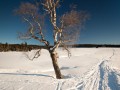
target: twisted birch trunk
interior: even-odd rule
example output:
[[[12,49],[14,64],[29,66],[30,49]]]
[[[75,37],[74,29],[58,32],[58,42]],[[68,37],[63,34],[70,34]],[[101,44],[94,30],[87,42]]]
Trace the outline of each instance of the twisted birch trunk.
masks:
[[[52,61],[52,62],[56,76],[57,79],[62,79],[63,77],[60,70],[57,60],[57,53],[53,51],[49,51]]]

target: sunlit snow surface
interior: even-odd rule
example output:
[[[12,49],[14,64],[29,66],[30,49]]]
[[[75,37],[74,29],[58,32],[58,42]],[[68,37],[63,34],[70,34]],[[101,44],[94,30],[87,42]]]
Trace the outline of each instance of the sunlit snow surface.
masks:
[[[118,48],[76,48],[78,49],[73,48],[69,50],[71,50],[72,54],[71,58],[67,58],[67,52],[60,49],[58,50],[59,54],[59,56],[58,60],[61,71],[64,76],[64,79],[59,80],[55,79],[54,68],[53,70],[51,59],[49,54],[46,50],[42,50],[41,52],[41,56],[33,61],[28,60],[24,52],[0,52],[0,90],[120,90],[120,49]],[[25,53],[31,57],[32,57],[35,52],[35,51]]]

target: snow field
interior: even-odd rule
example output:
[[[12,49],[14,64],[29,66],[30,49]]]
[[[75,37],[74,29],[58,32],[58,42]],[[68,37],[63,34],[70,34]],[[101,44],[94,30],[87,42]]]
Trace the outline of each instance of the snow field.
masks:
[[[67,54],[66,50],[65,52],[61,49],[58,50],[59,56],[58,60],[61,71],[64,76],[64,79],[59,80],[55,79],[54,68],[53,70],[51,59],[49,54],[47,50],[42,50],[41,55],[41,56],[33,61],[28,60],[25,55],[24,52],[0,52],[0,90],[120,90],[120,69],[119,71],[120,65],[120,49],[118,48],[73,48],[69,50],[71,50],[72,54],[71,58],[67,58]],[[35,50],[26,53],[31,57],[35,52]]]

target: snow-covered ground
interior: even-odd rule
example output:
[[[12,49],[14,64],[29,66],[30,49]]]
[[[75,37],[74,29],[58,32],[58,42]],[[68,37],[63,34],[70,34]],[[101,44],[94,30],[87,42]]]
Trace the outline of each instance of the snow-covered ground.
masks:
[[[21,52],[0,52],[0,90],[120,90],[120,49],[118,48],[78,48],[76,49],[72,48],[71,50],[72,54],[71,58],[67,58],[67,52],[60,49],[58,50],[59,54],[59,58],[58,60],[61,71],[64,76],[64,79],[59,80],[55,78],[54,70],[53,69],[51,59],[49,54],[46,50],[42,50],[41,55],[41,56],[33,61],[28,60],[26,57],[25,53]],[[27,52],[27,54],[32,58],[32,54],[36,51]]]

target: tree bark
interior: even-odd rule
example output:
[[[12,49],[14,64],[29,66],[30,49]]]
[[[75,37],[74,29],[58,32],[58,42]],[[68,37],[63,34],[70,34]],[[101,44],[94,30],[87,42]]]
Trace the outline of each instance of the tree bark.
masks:
[[[51,55],[52,62],[56,76],[57,79],[62,79],[63,78],[59,67],[58,65],[57,58],[57,53],[49,51],[50,53],[50,57]]]

